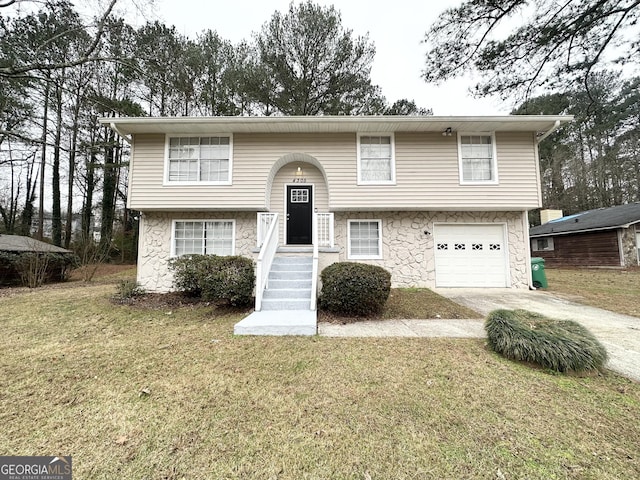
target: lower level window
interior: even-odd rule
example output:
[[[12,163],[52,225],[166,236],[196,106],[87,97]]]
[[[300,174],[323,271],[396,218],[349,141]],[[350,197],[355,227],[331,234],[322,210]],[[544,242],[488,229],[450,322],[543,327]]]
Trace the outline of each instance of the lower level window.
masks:
[[[210,220],[206,221],[174,221],[174,252],[176,256],[188,254],[204,254],[227,255],[233,255],[234,247],[234,220]]]
[[[550,251],[554,250],[553,238],[549,237],[550,238],[542,238],[532,239],[532,251]]]
[[[371,259],[382,258],[382,253],[381,224],[381,220],[348,220],[348,258],[354,258]]]

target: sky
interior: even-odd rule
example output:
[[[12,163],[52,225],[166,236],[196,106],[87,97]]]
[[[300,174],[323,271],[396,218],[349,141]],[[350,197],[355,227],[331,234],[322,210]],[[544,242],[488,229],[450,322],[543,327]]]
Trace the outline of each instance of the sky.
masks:
[[[471,78],[462,78],[449,81],[439,86],[426,84],[421,78],[426,48],[421,42],[424,34],[430,25],[445,8],[460,4],[461,0],[397,0],[393,2],[377,0],[313,0],[317,4],[334,6],[342,13],[342,27],[352,30],[355,37],[368,34],[376,49],[371,75],[373,83],[379,86],[390,104],[399,99],[405,98],[415,101],[419,107],[432,108],[435,115],[500,115],[509,113],[511,107],[497,99],[473,99],[467,91],[475,84]],[[253,32],[258,32],[276,10],[283,12],[288,11],[290,0],[245,0],[225,1],[203,0],[155,0],[154,17],[168,25],[174,25],[178,32],[193,38],[199,33],[207,29],[215,30],[221,37],[234,43],[250,39]],[[137,22],[144,23],[144,19],[137,18]],[[301,0],[293,0],[297,5]]]

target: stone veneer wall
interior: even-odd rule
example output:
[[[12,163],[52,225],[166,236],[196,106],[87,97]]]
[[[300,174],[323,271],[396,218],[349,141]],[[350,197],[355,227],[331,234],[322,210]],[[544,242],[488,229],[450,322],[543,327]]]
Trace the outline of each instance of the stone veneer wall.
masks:
[[[528,245],[523,228],[521,212],[379,212],[359,213],[337,212],[335,216],[335,243],[339,253],[320,253],[319,272],[334,261],[347,261],[347,219],[381,219],[383,231],[383,260],[366,260],[366,262],[383,266],[391,272],[393,287],[435,287],[435,259],[433,253],[433,223],[507,223],[511,287],[529,288],[529,271],[527,265]],[[173,276],[168,267],[171,250],[171,227],[173,219],[232,219],[236,220],[235,243],[235,254],[256,258],[256,214],[252,212],[192,212],[188,213],[174,212],[145,212],[141,226],[138,265],[138,282],[148,292],[165,292],[173,290]],[[424,230],[430,231],[432,235],[425,235]]]
[[[640,246],[636,246],[636,233],[638,226],[634,225],[627,228],[621,229],[622,235],[622,249],[625,267],[634,266],[639,264],[638,259],[638,249]]]
[[[433,232],[435,223],[506,223],[508,233],[507,240],[509,251],[510,285],[515,288],[529,288],[528,249],[528,236],[525,235],[521,212],[375,212],[361,213],[337,212],[335,216],[335,242],[339,250],[338,261],[349,261],[347,257],[347,219],[382,219],[383,260],[365,260],[365,262],[382,266],[391,272],[393,287],[435,287],[435,265]],[[430,231],[430,235],[424,234],[425,230]]]
[[[253,250],[256,246],[257,228],[256,214],[249,212],[192,212],[188,213],[180,212],[144,212],[142,220],[138,259],[137,282],[146,290],[150,292],[167,292],[173,290],[173,276],[168,267],[168,263],[171,253],[171,236],[172,220],[195,220],[199,219],[208,220],[216,219],[229,220],[235,220],[235,254],[254,258]]]

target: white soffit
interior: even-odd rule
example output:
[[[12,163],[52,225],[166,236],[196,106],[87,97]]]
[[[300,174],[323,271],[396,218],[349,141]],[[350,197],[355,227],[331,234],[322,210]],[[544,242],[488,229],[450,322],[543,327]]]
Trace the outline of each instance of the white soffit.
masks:
[[[558,121],[562,124],[572,121],[573,116],[474,116],[470,117],[454,116],[335,116],[273,117],[136,117],[100,118],[100,123],[108,125],[125,135],[150,133],[175,134],[233,133],[330,133],[403,132],[442,132],[449,128],[454,132],[463,131],[528,132],[544,133],[553,128]]]

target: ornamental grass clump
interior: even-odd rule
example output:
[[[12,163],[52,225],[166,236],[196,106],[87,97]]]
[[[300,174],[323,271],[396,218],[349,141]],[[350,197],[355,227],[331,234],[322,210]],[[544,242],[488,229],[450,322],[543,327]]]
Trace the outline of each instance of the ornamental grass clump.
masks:
[[[350,262],[338,262],[327,267],[321,272],[322,288],[319,298],[320,307],[332,313],[349,316],[367,316],[381,312],[390,294],[391,280],[391,273],[379,266]]]
[[[496,352],[512,360],[531,362],[558,372],[597,370],[602,368],[607,359],[606,349],[587,329],[574,321],[551,319],[542,315],[524,310],[495,310],[489,314],[485,323],[489,346]]]

